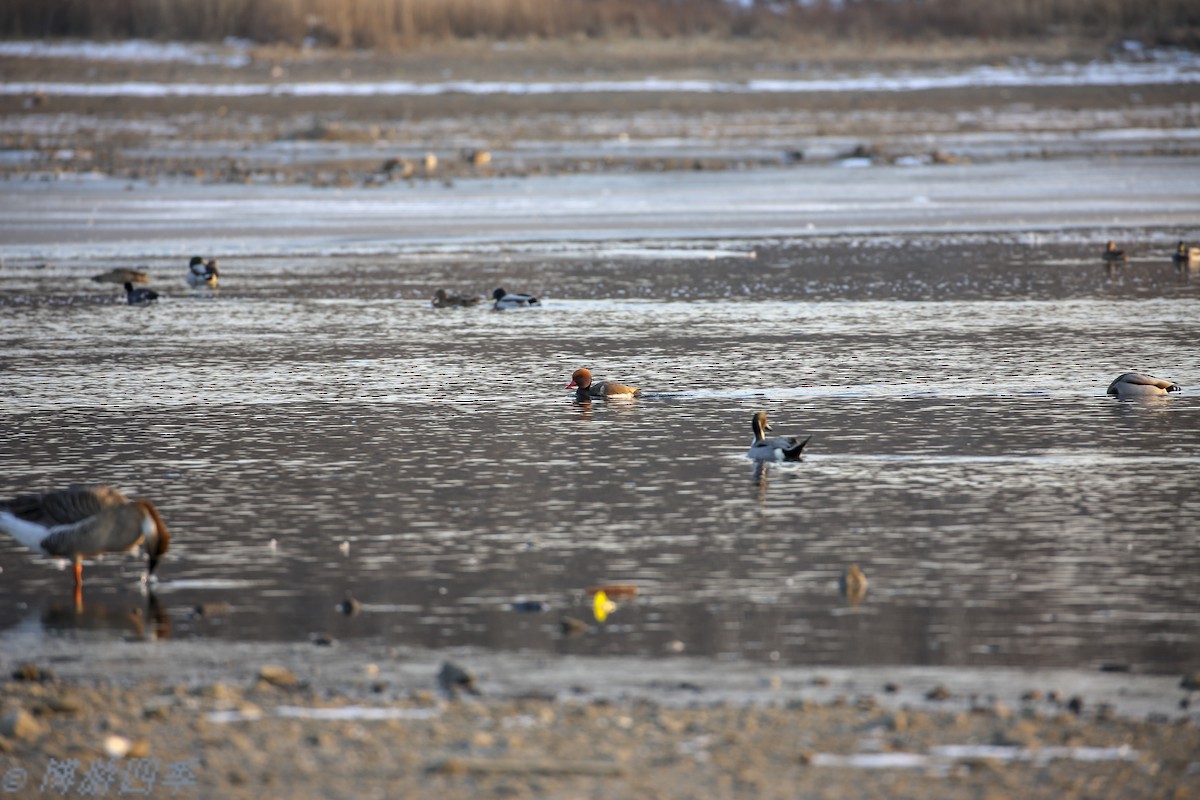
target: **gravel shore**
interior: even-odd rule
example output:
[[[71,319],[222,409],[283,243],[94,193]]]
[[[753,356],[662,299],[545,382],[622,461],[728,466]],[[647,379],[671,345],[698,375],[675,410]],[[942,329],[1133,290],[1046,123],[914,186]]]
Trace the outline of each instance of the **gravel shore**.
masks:
[[[478,688],[468,668],[425,669],[427,688],[415,688],[388,667],[361,665],[361,678],[350,682],[314,676],[274,663],[229,672],[238,678],[177,683],[144,674],[121,682],[57,674],[44,665],[20,664],[6,672],[0,718],[0,791],[16,797],[59,796],[107,786],[111,794],[141,790],[148,796],[341,798],[394,797],[920,797],[943,798],[1006,797],[1194,797],[1200,794],[1200,731],[1190,717],[1158,712],[1137,719],[1118,712],[1119,705],[1050,690],[1029,690],[1011,702],[940,685],[911,697],[913,686],[882,685],[874,691],[841,693],[842,683],[818,676],[791,691],[775,676],[753,700],[666,678],[657,697],[647,692],[602,696],[581,686],[550,690]]]

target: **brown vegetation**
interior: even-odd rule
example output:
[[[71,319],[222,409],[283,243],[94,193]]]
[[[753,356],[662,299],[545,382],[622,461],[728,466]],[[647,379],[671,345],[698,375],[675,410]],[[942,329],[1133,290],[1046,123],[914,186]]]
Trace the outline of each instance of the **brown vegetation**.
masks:
[[[482,37],[491,39],[628,36],[654,38],[694,35],[785,38],[798,36],[873,41],[904,41],[940,38],[1036,38],[1055,34],[1101,39],[1132,36],[1153,44],[1200,45],[1200,4],[1192,0],[1013,0],[1001,3],[978,0],[760,0],[743,4],[716,0],[6,0],[0,6],[0,36],[23,37],[147,38],[215,41],[230,36],[265,42],[298,43],[307,37],[335,46],[396,48],[419,40]]]

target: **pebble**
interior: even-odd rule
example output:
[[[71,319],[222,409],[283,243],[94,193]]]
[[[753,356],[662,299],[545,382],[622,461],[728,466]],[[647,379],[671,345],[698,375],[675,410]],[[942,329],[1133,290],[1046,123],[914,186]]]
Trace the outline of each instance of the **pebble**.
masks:
[[[925,698],[932,701],[942,701],[951,698],[951,693],[945,686],[939,685],[926,693]]]
[[[108,735],[103,742],[103,749],[106,755],[112,758],[123,758],[132,750],[133,744],[130,740],[122,736],[114,735]]]
[[[28,712],[23,709],[18,709],[0,718],[0,735],[11,739],[28,740],[36,739],[44,733],[44,727]]]
[[[46,709],[53,713],[72,714],[77,713],[83,709],[83,703],[74,695],[65,693],[55,696],[51,696],[44,699],[43,704]]]
[[[344,599],[335,606],[339,612],[346,616],[355,616],[361,612],[362,608],[362,603],[352,596],[350,592],[347,592]]]
[[[297,685],[297,678],[293,672],[284,667],[276,665],[263,665],[260,669],[258,675],[259,680],[278,687],[290,687]]]
[[[475,676],[468,670],[450,661],[444,661],[441,666],[437,678],[439,686],[448,693],[455,696],[461,690],[479,696],[480,692],[476,685]]]
[[[542,601],[530,600],[524,601],[517,601],[510,604],[511,610],[523,613],[539,613],[548,610],[549,605]]]
[[[231,609],[231,605],[227,602],[210,602],[196,605],[192,610],[192,615],[196,617],[213,618],[227,615]]]
[[[42,683],[56,681],[56,676],[50,670],[41,668],[33,664],[26,663],[19,666],[12,674],[12,678],[18,681],[37,682]]]

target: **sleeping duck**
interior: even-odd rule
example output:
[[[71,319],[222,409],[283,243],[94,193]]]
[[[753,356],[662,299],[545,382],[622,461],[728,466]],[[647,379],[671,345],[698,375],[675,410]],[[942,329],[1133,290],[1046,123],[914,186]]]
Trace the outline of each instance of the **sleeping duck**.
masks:
[[[1129,372],[1119,376],[1108,387],[1107,394],[1123,398],[1159,396],[1182,391],[1182,387],[1175,383],[1143,373]]]

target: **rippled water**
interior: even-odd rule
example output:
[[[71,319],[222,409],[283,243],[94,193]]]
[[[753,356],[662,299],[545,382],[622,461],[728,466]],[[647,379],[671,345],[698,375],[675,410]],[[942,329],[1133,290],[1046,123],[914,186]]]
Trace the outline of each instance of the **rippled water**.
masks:
[[[1156,255],[1108,276],[1086,246],[1031,244],[997,237],[640,242],[577,249],[498,248],[228,261],[217,297],[188,293],[175,260],[150,262],[166,298],[155,308],[132,308],[87,278],[98,261],[6,265],[0,298],[3,381],[0,385],[0,487],[5,495],[100,480],[156,500],[175,536],[155,595],[175,637],[305,640],[313,633],[415,646],[642,655],[683,647],[691,654],[803,664],[1001,665],[1178,669],[1199,658],[1200,390],[1158,401],[1118,402],[1103,393],[1116,373],[1140,368],[1194,387],[1200,382],[1198,288]],[[70,610],[70,575],[6,540],[0,543],[0,628],[138,634],[137,562],[116,557],[85,567],[85,611]],[[498,285],[544,293],[546,307],[531,312],[433,311],[425,300],[437,285],[487,294]],[[759,467],[744,459],[753,411],[768,410],[778,431],[814,434],[804,463]],[[586,586],[633,582],[641,591],[586,637],[560,638],[559,615],[591,618]],[[564,388],[577,366],[644,388],[638,401],[579,405]],[[870,576],[868,596],[854,607],[836,591],[837,576],[854,561]],[[362,615],[346,619],[334,607],[348,589],[366,605]],[[189,608],[228,601],[228,614],[195,618]],[[545,601],[545,614],[512,611],[519,600]]]

